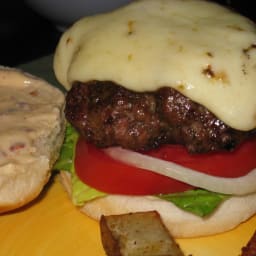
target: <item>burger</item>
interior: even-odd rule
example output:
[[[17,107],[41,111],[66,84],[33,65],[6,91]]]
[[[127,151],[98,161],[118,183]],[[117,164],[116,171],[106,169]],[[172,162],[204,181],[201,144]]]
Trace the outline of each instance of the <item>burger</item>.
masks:
[[[97,220],[103,215],[107,215],[154,210],[158,211],[167,227],[175,237],[191,237],[215,234],[232,229],[254,215],[256,211],[256,96],[256,27],[253,22],[237,13],[212,2],[196,0],[140,0],[108,13],[82,18],[64,32],[58,44],[54,58],[54,69],[57,79],[67,90],[65,112],[68,126],[61,156],[55,167],[61,170],[62,181],[73,201],[85,214]]]

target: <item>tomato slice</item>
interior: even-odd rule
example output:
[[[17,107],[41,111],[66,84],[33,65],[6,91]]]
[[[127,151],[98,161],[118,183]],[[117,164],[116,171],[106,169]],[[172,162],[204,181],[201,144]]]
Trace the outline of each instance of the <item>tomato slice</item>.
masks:
[[[76,172],[80,179],[88,185],[105,192],[113,194],[140,195],[153,195],[153,194],[181,192],[192,188],[192,186],[158,174],[145,170],[127,165],[119,162],[111,158],[101,150],[92,145],[87,143],[81,138],[77,142],[75,164]],[[147,153],[148,155],[177,163],[195,170],[217,176],[226,177],[237,177],[245,175],[256,167],[256,139],[244,143],[233,152],[227,152],[196,155],[189,155],[184,147],[176,145],[167,145]]]
[[[256,139],[252,139],[245,142],[241,145],[235,150],[231,152],[226,151],[222,152],[202,154],[196,154],[190,155],[187,151],[184,146],[178,145],[165,145],[158,149],[148,152],[148,155],[165,160],[174,162],[183,166],[208,174],[215,176],[221,177],[232,178],[239,177],[243,176],[247,174],[256,167]]]

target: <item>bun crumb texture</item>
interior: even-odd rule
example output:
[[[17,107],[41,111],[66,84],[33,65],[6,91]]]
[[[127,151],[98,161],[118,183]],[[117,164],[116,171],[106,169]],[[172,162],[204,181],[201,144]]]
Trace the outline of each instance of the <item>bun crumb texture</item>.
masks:
[[[64,138],[65,122],[63,111],[65,99],[63,93],[40,78],[31,75],[20,70],[0,66],[0,141],[0,213],[6,212],[15,209],[24,205],[36,198],[42,190],[44,186],[48,181],[51,174],[51,169],[58,156],[60,148]]]

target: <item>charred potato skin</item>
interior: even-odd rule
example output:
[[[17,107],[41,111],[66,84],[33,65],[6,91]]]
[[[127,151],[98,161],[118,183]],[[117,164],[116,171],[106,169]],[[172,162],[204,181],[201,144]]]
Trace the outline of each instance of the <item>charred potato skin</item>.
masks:
[[[242,252],[241,256],[255,256],[256,254],[256,230],[248,242],[246,246],[242,248]]]
[[[108,256],[122,256],[120,251],[120,247],[118,242],[114,237],[112,233],[107,224],[107,217],[102,215],[101,219],[100,220],[100,227],[101,239],[103,247],[105,251]]]

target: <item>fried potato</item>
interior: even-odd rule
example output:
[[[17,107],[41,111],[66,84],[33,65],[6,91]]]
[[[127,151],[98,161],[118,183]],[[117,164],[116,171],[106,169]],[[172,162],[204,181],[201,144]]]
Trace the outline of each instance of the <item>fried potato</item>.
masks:
[[[246,246],[242,248],[242,252],[241,256],[255,256],[256,254],[256,230],[248,242]]]
[[[184,255],[175,241],[164,225],[159,214],[155,211],[148,212],[141,212],[118,215],[102,216],[100,220],[101,237],[103,246],[107,255],[110,256],[161,256],[180,256]]]

